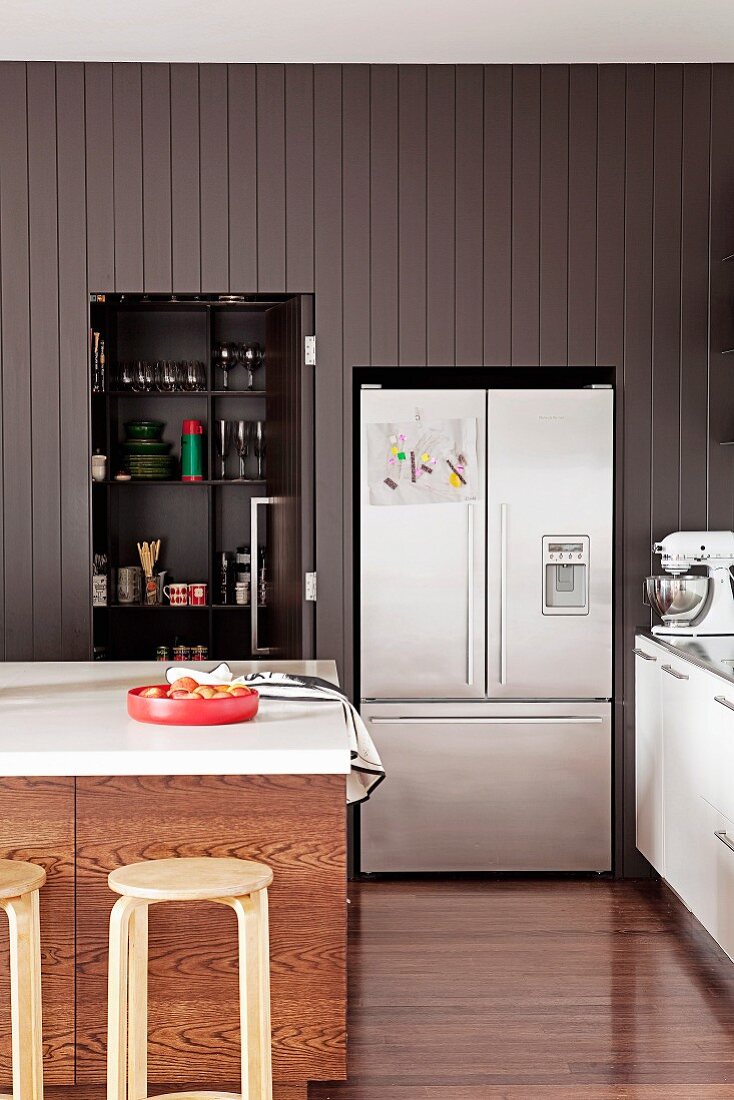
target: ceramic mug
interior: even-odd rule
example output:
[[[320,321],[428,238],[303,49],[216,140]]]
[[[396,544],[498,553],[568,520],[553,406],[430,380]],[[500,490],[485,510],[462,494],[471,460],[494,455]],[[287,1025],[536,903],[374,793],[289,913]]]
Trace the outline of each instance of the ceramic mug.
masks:
[[[105,480],[107,475],[107,459],[106,455],[96,454],[91,457],[91,472],[93,480],[100,482]]]
[[[207,583],[197,582],[188,585],[188,603],[192,606],[205,606],[207,603],[207,595],[208,587]]]
[[[140,566],[131,566],[129,567],[119,567],[117,574],[117,598],[119,604],[135,604],[140,603],[142,596],[142,584],[143,572]]]
[[[164,586],[163,591],[165,595],[168,599],[171,606],[183,606],[187,605],[188,599],[188,585],[185,583],[174,583],[169,585]]]

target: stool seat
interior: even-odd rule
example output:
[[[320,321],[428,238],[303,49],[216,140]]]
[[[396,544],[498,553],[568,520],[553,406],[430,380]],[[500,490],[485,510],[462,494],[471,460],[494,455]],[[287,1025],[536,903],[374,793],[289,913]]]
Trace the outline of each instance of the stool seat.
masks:
[[[108,877],[109,886],[115,892],[124,896],[152,901],[191,901],[241,897],[266,888],[271,884],[273,877],[271,869],[264,864],[235,858],[205,858],[175,858],[146,861],[121,867],[110,873]]]
[[[24,894],[40,889],[46,881],[46,873],[43,868],[26,862],[4,859],[0,859],[0,898],[4,899],[19,897]]]

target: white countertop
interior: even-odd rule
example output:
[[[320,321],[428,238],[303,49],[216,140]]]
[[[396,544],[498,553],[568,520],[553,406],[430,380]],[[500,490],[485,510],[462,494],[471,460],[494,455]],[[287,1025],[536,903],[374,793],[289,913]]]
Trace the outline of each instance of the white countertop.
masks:
[[[219,726],[161,726],[136,722],[127,716],[126,693],[130,687],[163,682],[166,664],[154,662],[118,662],[0,663],[0,776],[293,774],[347,774],[350,769],[349,741],[339,702],[294,703],[262,699],[257,717],[248,723]],[[229,662],[234,675],[267,670],[317,676],[338,683],[334,661],[268,662]],[[193,667],[209,670],[215,666],[211,662]]]
[[[693,637],[654,634],[648,627],[638,630],[636,635],[659,645],[668,651],[717,676],[730,683],[734,683],[734,636],[730,635],[723,636]]]

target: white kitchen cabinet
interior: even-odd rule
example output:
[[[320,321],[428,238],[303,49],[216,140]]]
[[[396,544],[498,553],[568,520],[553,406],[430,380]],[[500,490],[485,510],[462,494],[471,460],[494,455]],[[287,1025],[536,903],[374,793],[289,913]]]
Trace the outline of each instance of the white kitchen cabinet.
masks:
[[[663,803],[663,745],[662,736],[661,659],[663,652],[660,648],[639,639],[635,650],[636,678],[635,715],[636,729],[636,846],[659,873],[664,876]]]
[[[689,908],[695,912],[703,902],[704,878],[701,865],[701,851],[706,835],[705,811],[702,797],[708,760],[707,714],[711,680],[704,671],[666,652],[660,659],[661,672],[663,763],[664,873],[664,877]]]
[[[712,677],[708,703],[708,720],[710,745],[703,792],[704,797],[719,811],[731,820],[734,820],[734,686],[724,681],[714,682]]]

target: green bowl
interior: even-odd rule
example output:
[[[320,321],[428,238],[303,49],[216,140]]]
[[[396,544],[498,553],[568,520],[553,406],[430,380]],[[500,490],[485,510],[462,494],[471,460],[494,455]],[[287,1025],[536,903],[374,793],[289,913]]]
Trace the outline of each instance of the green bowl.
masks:
[[[129,440],[122,443],[122,448],[123,452],[129,455],[150,456],[167,455],[173,444],[157,440]]]
[[[139,440],[158,441],[161,434],[165,423],[157,420],[138,420],[124,423],[128,440]]]

